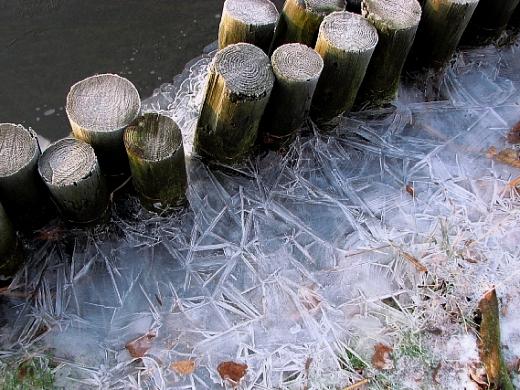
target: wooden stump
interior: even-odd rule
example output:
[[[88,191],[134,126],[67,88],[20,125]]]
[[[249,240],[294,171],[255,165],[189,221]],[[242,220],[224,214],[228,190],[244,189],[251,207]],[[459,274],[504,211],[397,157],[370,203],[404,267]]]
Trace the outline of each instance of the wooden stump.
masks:
[[[378,42],[378,36],[376,28],[360,15],[348,12],[336,12],[327,16],[321,25],[318,40],[316,46],[316,50],[323,58],[325,65],[313,98],[311,110],[311,116],[321,129],[327,129],[338,124],[341,115],[351,110],[364,77],[371,58]]]
[[[267,53],[270,47],[279,15],[275,5],[269,0],[225,0],[218,34],[219,48],[222,49],[232,44],[243,42],[252,44],[258,46]]]
[[[357,104],[362,107],[367,105],[376,106],[385,104],[393,100],[396,96],[402,70],[416,33],[421,16],[421,8],[417,0],[362,0],[362,15],[376,27],[379,35],[379,41],[373,55],[364,80],[360,89]]]
[[[140,196],[143,205],[149,209],[165,209],[180,206],[186,203],[187,176],[186,171],[184,150],[181,131],[173,119],[157,114],[149,113],[139,118],[125,130],[124,141],[129,160],[133,183]]]
[[[20,249],[16,234],[13,226],[2,205],[0,203],[0,285],[2,285],[10,280],[17,271],[21,264],[21,259],[19,255]]]
[[[117,75],[109,74],[102,74],[87,78],[75,84],[71,89],[67,97],[66,111],[75,137],[92,145],[99,160],[100,165],[104,173],[111,175],[115,175],[128,172],[128,163],[123,141],[123,134],[126,127],[135,120],[139,113],[141,104],[139,94],[134,85],[128,80]]]
[[[423,8],[422,17],[412,49],[409,60],[412,66],[417,67],[426,67],[441,68],[451,59],[468,24],[480,0],[426,0]]]
[[[37,163],[41,153],[36,134],[30,129],[25,129],[22,125],[8,124],[0,124],[0,199],[4,206],[7,214],[18,228],[37,227],[44,223],[49,211],[48,193],[37,172]]]
[[[463,43],[468,44],[484,44],[489,42],[498,37],[504,30],[519,4],[520,0],[480,0],[478,5],[470,22],[462,39]]]
[[[217,53],[210,67],[205,98],[195,133],[194,146],[194,151],[204,158],[225,163],[234,163],[240,161],[249,154],[256,141],[258,133],[259,124],[270,96],[274,82],[274,77],[268,56],[258,47],[245,43],[239,43],[227,47]]]
[[[286,0],[277,25],[271,51],[284,44],[291,43],[301,43],[314,48],[318,34],[319,28],[325,16],[336,11],[341,11],[345,9],[345,4],[344,0]]]
[[[107,213],[109,205],[109,196],[104,178],[101,174],[97,159],[93,148],[83,141],[72,138],[65,138],[50,145],[43,154],[38,164],[38,169],[40,174],[51,193],[52,197],[60,212],[66,220],[76,223],[89,223],[97,221]]]
[[[314,50],[304,45],[296,43],[283,45],[276,49],[271,58],[271,62],[276,80],[273,89],[269,102],[262,120],[261,127],[263,143],[277,147],[285,145],[291,141],[298,130],[302,126],[308,115],[313,95],[323,68],[323,61],[320,55]]]

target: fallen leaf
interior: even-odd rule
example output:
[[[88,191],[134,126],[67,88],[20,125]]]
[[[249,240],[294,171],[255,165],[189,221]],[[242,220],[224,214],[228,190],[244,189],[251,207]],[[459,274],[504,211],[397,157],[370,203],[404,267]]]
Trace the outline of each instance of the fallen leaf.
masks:
[[[178,374],[181,375],[185,376],[189,375],[193,373],[195,369],[195,361],[191,360],[180,360],[182,361],[177,361],[171,364],[170,368]]]
[[[508,142],[514,144],[520,144],[520,122],[519,122],[514,126],[513,126],[507,136]]]
[[[494,147],[490,147],[487,152],[487,157],[494,160],[504,164],[509,165],[516,168],[520,168],[520,160],[518,151],[513,149],[509,148],[499,151]]]
[[[245,376],[248,366],[245,364],[236,363],[231,361],[227,361],[229,362],[224,362],[220,363],[217,369],[220,375],[224,380],[228,379],[236,384]]]
[[[407,184],[406,186],[406,190],[411,196],[415,198],[415,191],[414,186],[410,185],[412,184]]]
[[[153,333],[149,333],[136,339],[128,343],[125,347],[133,358],[142,358],[147,352],[151,348],[153,341],[156,336],[157,335]]]
[[[379,343],[374,346],[374,354],[372,358],[372,363],[375,368],[383,370],[388,370],[393,368],[393,363],[390,355],[394,349],[382,343]]]

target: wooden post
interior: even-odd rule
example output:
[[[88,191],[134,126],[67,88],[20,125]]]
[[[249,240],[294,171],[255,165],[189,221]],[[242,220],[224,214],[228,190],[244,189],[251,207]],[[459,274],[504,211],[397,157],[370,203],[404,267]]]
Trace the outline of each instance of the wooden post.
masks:
[[[135,120],[139,113],[141,104],[139,94],[135,87],[129,80],[114,74],[102,74],[87,78],[75,84],[71,89],[67,97],[66,111],[75,137],[92,145],[98,157],[100,166],[104,173],[111,175],[115,175],[128,172],[128,163],[123,141],[124,129]]]
[[[186,203],[187,178],[183,143],[181,131],[173,119],[157,114],[149,113],[139,118],[125,130],[124,141],[129,160],[133,183],[140,196],[143,206],[153,210],[180,206]]]
[[[285,145],[293,139],[298,129],[302,126],[308,115],[313,95],[323,68],[323,61],[320,55],[314,50],[304,45],[296,43],[283,45],[276,49],[271,58],[271,62],[276,79],[270,99],[261,123],[262,139],[264,144],[271,145],[276,147]]]
[[[326,130],[338,124],[341,115],[351,110],[364,77],[371,58],[378,42],[378,36],[376,28],[360,15],[344,11],[332,13],[325,18],[321,26],[315,50],[323,57],[325,65],[313,98],[311,110],[311,116],[321,129]]]
[[[362,15],[376,27],[379,35],[379,42],[374,52],[364,80],[360,89],[357,101],[357,106],[376,106],[383,105],[393,100],[396,96],[402,70],[416,33],[421,16],[421,7],[417,0],[362,0]]]
[[[509,22],[510,26],[517,28],[519,28],[520,26],[520,5],[518,5]]]
[[[50,191],[53,199],[59,210],[65,219],[71,222],[85,224],[97,221],[107,213],[109,205],[109,195],[104,178],[101,174],[97,159],[93,148],[83,141],[72,138],[65,138],[50,145],[42,155],[38,165],[39,172]]]
[[[17,237],[13,227],[2,205],[0,203],[0,286],[11,279],[17,271],[21,264],[22,259],[20,255],[21,251]]]
[[[0,199],[4,206],[7,214],[17,228],[29,228],[38,227],[45,223],[49,213],[50,205],[48,194],[37,172],[37,163],[41,153],[36,134],[31,129],[27,129],[20,125],[0,123]]]
[[[504,30],[519,4],[520,0],[480,0],[478,5],[462,39],[463,43],[468,44],[484,44],[489,42],[498,37]]]
[[[286,0],[276,28],[271,52],[278,47],[284,44],[291,43],[301,43],[310,47],[314,47],[318,34],[319,28],[325,16],[335,11],[341,11],[345,9],[345,0]]]
[[[228,46],[228,45],[242,42],[253,44],[259,47],[267,53],[270,47],[279,15],[275,5],[269,0],[226,0],[224,4],[223,11],[219,28],[218,40],[220,50]]]
[[[423,9],[421,21],[418,28],[417,35],[411,50],[409,61],[412,67],[426,67],[441,68],[450,60],[480,0],[426,0]]]
[[[239,43],[227,47],[217,53],[210,67],[205,98],[195,133],[194,146],[194,151],[204,158],[227,163],[234,163],[240,161],[249,154],[256,141],[258,133],[259,124],[270,96],[274,82],[274,77],[268,56],[258,47],[245,43]]]

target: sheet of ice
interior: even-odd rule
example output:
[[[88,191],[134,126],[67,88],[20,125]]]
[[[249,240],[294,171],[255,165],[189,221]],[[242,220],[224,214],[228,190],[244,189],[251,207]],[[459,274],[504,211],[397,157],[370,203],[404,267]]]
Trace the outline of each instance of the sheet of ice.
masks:
[[[351,115],[331,134],[321,134],[310,124],[284,155],[272,152],[255,156],[242,166],[210,169],[192,156],[190,142],[203,96],[205,78],[212,50],[190,63],[172,84],[164,84],[142,104],[145,111],[161,111],[177,120],[184,133],[188,158],[190,209],[178,214],[160,216],[143,211],[133,198],[115,205],[111,223],[91,231],[63,232],[50,225],[31,246],[32,257],[1,301],[0,358],[8,360],[47,352],[56,364],[56,379],[67,388],[106,388],[213,389],[233,386],[221,378],[216,367],[226,361],[248,364],[240,389],[312,389],[343,388],[364,378],[371,378],[371,387],[379,390],[397,383],[413,388],[463,388],[467,381],[466,369],[475,352],[465,350],[473,338],[470,322],[480,295],[495,284],[501,297],[520,288],[520,199],[516,190],[507,186],[520,172],[486,157],[489,147],[505,148],[508,129],[520,119],[520,60],[516,44],[502,49],[489,47],[461,52],[439,85],[444,100],[429,102],[418,84],[402,86],[402,99],[389,108]],[[384,373],[370,367],[377,343],[393,346],[395,369]],[[509,300],[510,320],[505,322],[504,344],[518,340],[518,331],[512,324],[518,316],[518,300]],[[125,345],[143,335],[153,335],[143,359],[133,359]],[[176,361],[194,361],[195,371],[184,376],[174,369]],[[507,358],[518,359],[518,348],[510,348]]]

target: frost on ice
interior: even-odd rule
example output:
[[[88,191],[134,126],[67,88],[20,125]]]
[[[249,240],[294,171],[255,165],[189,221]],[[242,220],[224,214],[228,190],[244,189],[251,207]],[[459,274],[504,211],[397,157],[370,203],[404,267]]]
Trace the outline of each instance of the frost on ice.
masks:
[[[463,388],[479,370],[471,317],[483,292],[494,284],[502,298],[504,322],[503,338],[509,363],[519,358],[518,292],[520,287],[520,198],[512,183],[520,172],[489,153],[515,147],[507,144],[507,133],[520,119],[520,62],[517,44],[503,49],[489,47],[461,52],[441,82],[436,101],[426,101],[425,82],[404,84],[399,102],[389,108],[350,115],[333,133],[322,135],[310,124],[284,155],[272,152],[254,157],[241,167],[210,169],[195,159],[188,158],[190,210],[172,216],[148,214],[132,199],[115,204],[111,224],[93,231],[55,232],[51,226],[31,246],[32,258],[17,276],[10,291],[2,291],[1,310],[0,357],[3,362],[50,355],[57,384],[70,388],[110,388],[213,389],[237,386],[244,389],[310,389],[343,388],[368,378],[370,388]],[[163,85],[142,104],[145,111],[159,111],[173,117],[183,129],[188,157],[191,152],[190,140],[202,99],[206,70],[213,54],[207,51],[170,84]],[[388,346],[385,369],[373,368],[372,359],[378,345]],[[221,375],[224,362],[233,374]]]

